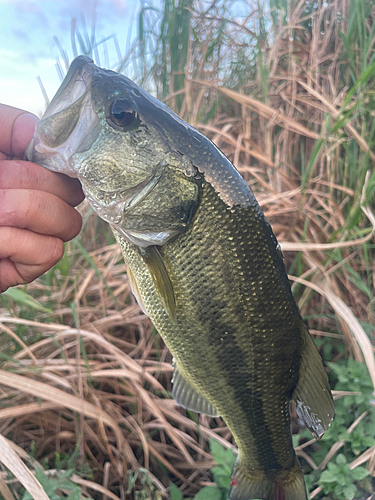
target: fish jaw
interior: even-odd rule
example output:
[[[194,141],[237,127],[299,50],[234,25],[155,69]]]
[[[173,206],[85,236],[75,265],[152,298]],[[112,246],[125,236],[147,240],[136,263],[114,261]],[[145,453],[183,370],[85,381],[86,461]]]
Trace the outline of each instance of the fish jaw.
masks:
[[[98,136],[100,125],[99,119],[93,107],[90,94],[92,76],[95,71],[87,57],[81,56],[71,67],[65,80],[66,84],[62,85],[47,109],[41,121],[36,124],[35,133],[25,153],[26,159],[37,163],[52,171],[63,173],[74,178],[78,177],[76,166],[73,158],[75,154],[90,149]]]

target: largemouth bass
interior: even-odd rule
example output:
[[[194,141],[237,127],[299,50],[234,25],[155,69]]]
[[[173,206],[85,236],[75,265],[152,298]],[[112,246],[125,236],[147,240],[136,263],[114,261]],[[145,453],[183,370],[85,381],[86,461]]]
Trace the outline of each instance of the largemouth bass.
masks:
[[[47,168],[79,179],[88,200],[97,214],[110,223],[128,266],[128,273],[133,291],[143,310],[149,316],[174,357],[173,397],[184,408],[214,416],[221,415],[231,431],[239,448],[239,456],[232,473],[231,500],[306,500],[303,475],[293,448],[290,424],[290,400],[294,401],[297,413],[316,438],[321,437],[330,424],[333,414],[333,401],[322,362],[293,298],[277,241],[251,190],[231,163],[209,140],[125,76],[97,67],[88,57],[80,56],[74,60],[65,79],[42,119],[36,126],[35,135],[27,150],[27,158]]]

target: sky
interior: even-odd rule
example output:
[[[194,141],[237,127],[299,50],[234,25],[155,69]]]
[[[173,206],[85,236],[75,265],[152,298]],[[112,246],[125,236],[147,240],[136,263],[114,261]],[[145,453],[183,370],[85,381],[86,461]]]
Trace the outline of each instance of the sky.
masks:
[[[56,67],[56,60],[62,60],[58,45],[54,39],[55,36],[72,61],[73,57],[71,38],[71,27],[72,19],[77,19],[77,25],[82,33],[82,15],[90,33],[94,18],[96,41],[112,35],[116,34],[122,55],[127,53],[130,41],[136,36],[137,24],[136,20],[140,7],[140,0],[0,0],[0,102],[9,105],[30,111],[40,116],[45,108],[45,100],[37,79],[40,78],[50,100],[54,96],[61,82]],[[106,43],[111,56],[108,62],[112,70],[117,60],[113,39]]]

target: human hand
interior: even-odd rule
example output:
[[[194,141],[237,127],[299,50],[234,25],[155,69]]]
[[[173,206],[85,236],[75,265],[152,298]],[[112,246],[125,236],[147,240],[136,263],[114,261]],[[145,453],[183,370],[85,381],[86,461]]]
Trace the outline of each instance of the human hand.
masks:
[[[33,135],[37,117],[19,109],[0,104],[0,293],[12,286],[29,283],[48,270],[60,260],[64,252],[64,242],[73,238],[79,233],[82,223],[80,214],[74,209],[84,198],[79,181],[60,174],[51,172],[32,162],[22,160],[24,152]]]

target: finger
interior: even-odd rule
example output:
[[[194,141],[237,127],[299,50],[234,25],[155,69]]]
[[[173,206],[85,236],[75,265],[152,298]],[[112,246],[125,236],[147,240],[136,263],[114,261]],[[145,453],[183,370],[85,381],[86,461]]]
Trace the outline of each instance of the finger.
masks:
[[[55,195],[63,200],[71,206],[75,206],[82,202],[84,198],[80,182],[76,179],[72,179],[63,174],[52,172],[37,164],[29,161],[15,160],[11,161],[10,160],[0,161],[0,189],[28,189],[48,192]]]
[[[6,190],[0,190],[0,226],[7,226],[16,227],[22,229],[27,229],[36,233],[58,237],[64,241],[68,241],[77,235],[81,229],[82,221],[80,214],[73,208],[58,197],[50,193],[39,191],[35,191],[19,189],[8,189]]]
[[[0,154],[2,153],[1,159],[7,158],[15,156],[21,158],[34,133],[35,125],[39,120],[36,116],[23,110],[2,104],[0,104],[0,128],[1,132],[0,137]]]
[[[1,243],[0,252],[0,293],[6,290],[8,287],[20,284],[29,283],[44,273],[59,261],[63,255],[64,251],[64,243],[59,239],[51,236],[47,236],[34,233],[27,230],[11,227],[0,227],[0,239]]]

